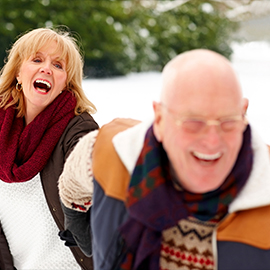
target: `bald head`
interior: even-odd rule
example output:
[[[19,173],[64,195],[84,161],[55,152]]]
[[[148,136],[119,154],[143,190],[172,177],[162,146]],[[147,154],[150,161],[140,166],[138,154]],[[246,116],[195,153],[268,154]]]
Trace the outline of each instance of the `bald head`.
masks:
[[[241,100],[242,98],[242,91],[236,75],[229,61],[224,56],[209,50],[201,49],[197,49],[179,55],[170,61],[165,67],[163,71],[163,82],[161,96],[161,101],[167,104],[173,101],[184,92],[188,95],[197,92],[203,95],[211,95],[220,91],[225,91],[229,95],[233,94]]]

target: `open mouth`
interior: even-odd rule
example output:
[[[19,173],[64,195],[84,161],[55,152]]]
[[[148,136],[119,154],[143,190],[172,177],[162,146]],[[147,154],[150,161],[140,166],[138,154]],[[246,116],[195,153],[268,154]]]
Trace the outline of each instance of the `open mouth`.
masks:
[[[44,80],[38,79],[34,82],[34,86],[36,90],[37,89],[40,92],[44,93],[48,93],[51,89],[51,85],[50,82]]]
[[[194,157],[199,160],[205,162],[212,162],[216,161],[221,157],[222,153],[220,152],[213,154],[206,154],[194,151],[193,154]]]

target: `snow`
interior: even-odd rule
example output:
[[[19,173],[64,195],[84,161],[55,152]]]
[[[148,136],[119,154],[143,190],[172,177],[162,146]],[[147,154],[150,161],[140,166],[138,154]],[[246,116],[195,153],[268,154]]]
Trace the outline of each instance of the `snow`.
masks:
[[[147,120],[153,116],[152,105],[153,100],[158,100],[161,88],[161,73],[157,72],[142,73],[130,74],[126,76],[106,79],[87,79],[83,81],[83,87],[88,98],[94,103],[98,110],[94,117],[97,122],[101,126],[118,117],[131,118],[142,120]],[[259,133],[266,143],[270,144],[270,49],[270,44],[266,42],[252,42],[242,44],[236,43],[232,44],[234,52],[232,59],[232,63],[235,70],[238,75],[244,96],[249,99],[249,106],[247,114],[249,120],[256,128]]]
[[[247,114],[249,121],[255,126],[259,133],[266,143],[270,144],[270,73],[270,44],[266,42],[250,42],[252,43],[241,44],[234,44],[234,54],[232,59],[233,65],[238,75],[242,88],[244,96],[249,99],[249,106]]]
[[[151,72],[147,73],[142,73],[130,74],[124,77],[109,79],[88,79],[83,82],[83,87],[88,98],[94,103],[97,108],[98,112],[93,116],[100,126],[108,122],[117,117],[132,118],[140,120],[146,120],[153,116],[152,105],[153,100],[158,100],[161,88],[161,73],[155,72]]]

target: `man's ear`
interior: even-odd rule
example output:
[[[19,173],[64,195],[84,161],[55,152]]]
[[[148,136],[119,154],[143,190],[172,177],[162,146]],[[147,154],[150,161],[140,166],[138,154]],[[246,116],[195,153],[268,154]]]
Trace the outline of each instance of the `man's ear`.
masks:
[[[249,103],[249,100],[247,98],[243,98],[242,102],[243,104],[242,105],[243,111],[243,115],[245,115],[247,111]]]
[[[153,130],[155,136],[158,142],[162,142],[163,136],[163,122],[162,111],[162,107],[160,103],[154,101],[153,104],[154,115]]]

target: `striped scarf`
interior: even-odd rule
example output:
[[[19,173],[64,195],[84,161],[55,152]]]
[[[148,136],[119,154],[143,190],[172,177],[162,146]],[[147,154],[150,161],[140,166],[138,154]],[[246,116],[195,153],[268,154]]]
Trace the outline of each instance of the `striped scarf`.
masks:
[[[231,172],[227,178],[219,188],[213,191],[202,194],[196,194],[183,190],[179,190],[175,188],[172,175],[169,166],[168,158],[162,146],[155,138],[152,127],[148,130],[146,135],[143,149],[139,157],[134,171],[132,175],[126,203],[129,216],[128,220],[121,226],[120,231],[126,243],[127,249],[127,253],[120,269],[159,269],[159,262],[162,231],[176,225],[178,221],[191,216],[203,221],[218,221],[226,215],[229,205],[237,195],[245,184],[249,176],[252,167],[253,157],[251,146],[251,131],[249,125],[244,133],[242,146],[239,153],[238,158]]]

